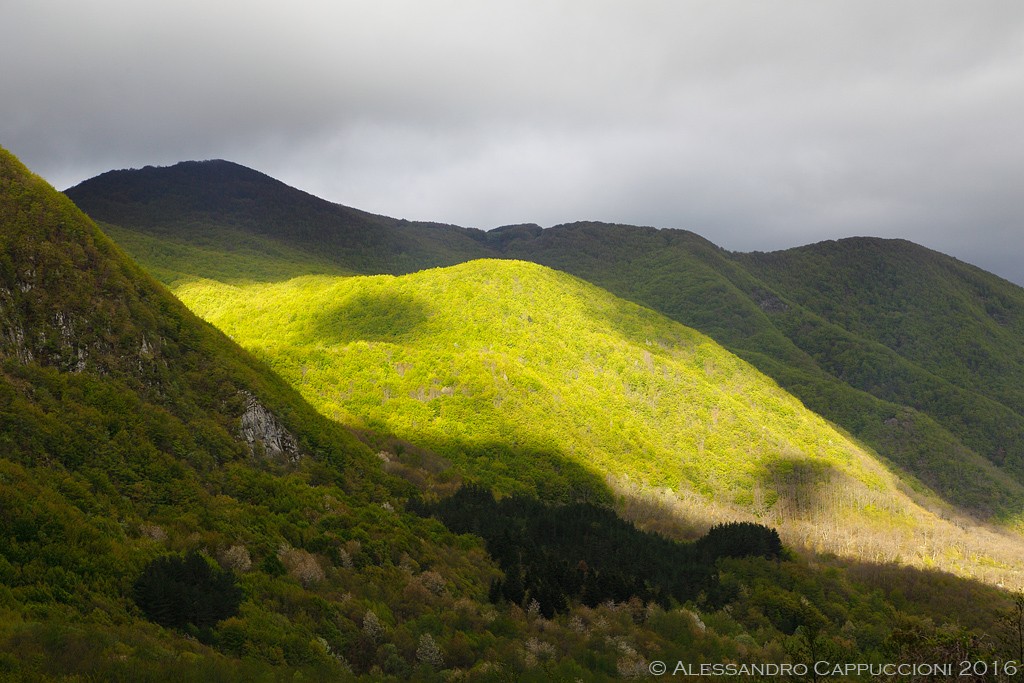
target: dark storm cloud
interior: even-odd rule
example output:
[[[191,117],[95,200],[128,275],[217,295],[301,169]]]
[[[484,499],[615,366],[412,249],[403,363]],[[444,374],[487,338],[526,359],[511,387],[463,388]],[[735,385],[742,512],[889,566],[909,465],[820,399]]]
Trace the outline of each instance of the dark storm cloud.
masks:
[[[60,188],[108,169],[216,157],[233,159],[332,200],[385,214],[487,227],[526,220],[544,224],[589,219],[689,228],[730,249],[772,249],[859,233],[903,237],[971,261],[1023,284],[1024,148],[1024,7],[1016,2],[513,2],[171,2],[0,0],[0,142]]]

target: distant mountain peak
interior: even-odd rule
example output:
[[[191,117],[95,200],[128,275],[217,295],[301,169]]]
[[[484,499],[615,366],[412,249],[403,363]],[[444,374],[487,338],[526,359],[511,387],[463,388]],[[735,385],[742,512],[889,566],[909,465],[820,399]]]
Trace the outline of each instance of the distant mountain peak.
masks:
[[[229,227],[236,241],[253,235],[292,244],[350,261],[348,267],[356,271],[410,272],[426,265],[449,265],[465,259],[493,255],[485,245],[485,232],[454,226],[411,222],[369,213],[324,200],[243,165],[219,159],[204,161],[184,161],[171,166],[111,171],[84,181],[64,193],[96,221],[184,239],[208,238],[211,227]],[[408,240],[410,231],[418,231],[425,239]],[[454,250],[460,255],[454,259],[447,253]],[[418,254],[411,248],[410,241],[420,250]]]

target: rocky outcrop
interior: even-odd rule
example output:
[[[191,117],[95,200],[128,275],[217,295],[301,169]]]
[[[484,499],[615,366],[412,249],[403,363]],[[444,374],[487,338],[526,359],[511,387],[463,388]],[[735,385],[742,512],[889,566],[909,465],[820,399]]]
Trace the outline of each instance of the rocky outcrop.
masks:
[[[34,360],[32,352],[26,341],[26,336],[23,324],[17,319],[13,292],[6,288],[0,288],[0,354],[9,354],[14,356],[22,363],[28,363]]]
[[[789,305],[773,293],[762,289],[758,289],[753,292],[753,299],[761,309],[767,313],[781,313],[789,310]]]
[[[253,395],[247,392],[243,392],[247,400],[246,407],[240,421],[240,436],[248,445],[253,455],[261,454],[276,458],[285,457],[291,462],[297,462],[302,456],[296,439],[282,424],[278,418]]]

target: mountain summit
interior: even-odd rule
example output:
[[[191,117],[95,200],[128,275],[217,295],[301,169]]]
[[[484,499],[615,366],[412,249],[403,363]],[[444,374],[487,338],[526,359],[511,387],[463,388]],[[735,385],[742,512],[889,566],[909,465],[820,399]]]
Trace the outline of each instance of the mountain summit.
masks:
[[[354,272],[408,272],[425,266],[448,265],[489,253],[480,244],[481,231],[434,224],[414,223],[376,215],[326,201],[246,167],[224,160],[183,162],[172,166],[108,172],[66,190],[65,194],[97,221],[117,225],[129,225],[157,234],[178,239],[209,240],[211,231],[229,243],[239,235],[269,238],[315,252],[330,252],[337,263]]]

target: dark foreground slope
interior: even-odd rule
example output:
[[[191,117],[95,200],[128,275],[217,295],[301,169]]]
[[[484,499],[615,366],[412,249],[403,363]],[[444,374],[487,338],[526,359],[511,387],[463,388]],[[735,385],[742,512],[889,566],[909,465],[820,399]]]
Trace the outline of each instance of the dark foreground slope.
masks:
[[[901,241],[861,239],[827,243],[774,254],[733,254],[690,232],[582,222],[545,229],[530,225],[510,226],[488,232],[386,219],[328,203],[229,162],[191,162],[168,168],[106,173],[66,192],[108,230],[123,247],[167,284],[201,276],[226,282],[279,280],[303,274],[399,273],[486,256],[529,260],[571,273],[705,333],[764,372],[814,410],[846,430],[961,509],[985,517],[1012,520],[1024,500],[1024,344],[1021,333],[1024,290],[946,256]]]
[[[396,670],[413,671],[418,640],[429,633],[445,646],[457,629],[445,625],[457,600],[480,601],[495,570],[477,541],[454,538],[435,522],[395,511],[408,493],[405,485],[384,475],[376,457],[338,425],[319,416],[282,381],[187,309],[131,262],[74,205],[0,149],[0,561],[0,680],[44,680],[74,674],[93,680],[277,680],[302,670],[314,680],[337,680],[372,667],[379,643],[365,637],[368,613],[406,647],[394,652]],[[153,559],[197,552],[200,561],[232,573],[244,596],[234,615],[214,626],[201,622],[171,631],[144,620],[136,581]],[[151,618],[195,609],[176,606],[180,593],[149,584]],[[439,593],[428,598],[402,593],[425,574]]]

